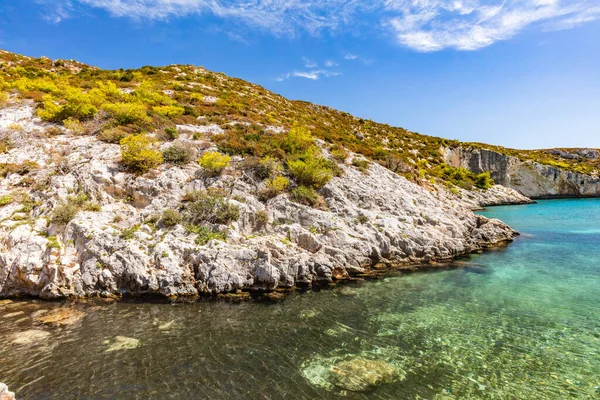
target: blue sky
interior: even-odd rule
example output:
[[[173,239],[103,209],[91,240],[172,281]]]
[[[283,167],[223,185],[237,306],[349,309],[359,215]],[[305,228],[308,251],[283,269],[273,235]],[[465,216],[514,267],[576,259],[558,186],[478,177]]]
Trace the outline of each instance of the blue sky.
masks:
[[[196,64],[262,85],[289,98],[324,104],[356,115],[430,135],[522,148],[573,147],[600,147],[600,0],[238,0],[0,0],[0,48],[27,55],[74,59],[104,68],[125,68],[176,63]]]

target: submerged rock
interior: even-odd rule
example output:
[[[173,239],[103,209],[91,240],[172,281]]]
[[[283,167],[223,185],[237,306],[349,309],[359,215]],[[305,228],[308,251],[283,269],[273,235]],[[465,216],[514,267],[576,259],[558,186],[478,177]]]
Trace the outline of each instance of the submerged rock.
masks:
[[[398,379],[398,372],[393,366],[385,362],[370,360],[359,358],[355,358],[350,360],[340,362],[332,367],[330,373],[332,383],[341,389],[356,392],[364,392],[372,390],[381,385],[391,383]]]
[[[137,339],[123,336],[116,336],[113,342],[107,341],[110,346],[104,352],[110,352],[119,350],[134,349],[141,346],[141,341]]]
[[[0,383],[0,400],[15,400],[15,395],[13,392],[9,391],[8,387],[4,383]]]
[[[45,331],[33,329],[22,332],[13,335],[12,343],[22,345],[31,344],[35,342],[40,342],[46,339],[50,336],[50,333]]]
[[[58,308],[47,313],[39,317],[35,318],[35,321],[44,324],[55,326],[72,325],[81,320],[85,316],[84,312],[71,308]]]

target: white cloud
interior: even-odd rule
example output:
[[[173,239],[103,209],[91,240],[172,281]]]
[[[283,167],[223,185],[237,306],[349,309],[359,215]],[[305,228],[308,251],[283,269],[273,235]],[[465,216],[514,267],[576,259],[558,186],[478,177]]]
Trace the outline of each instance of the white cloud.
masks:
[[[400,43],[416,50],[426,52],[451,48],[459,50],[476,50],[490,45],[498,41],[509,39],[525,29],[541,23],[552,23],[558,30],[562,25],[563,29],[600,18],[600,13],[594,5],[599,5],[599,0],[581,0],[577,2],[564,0],[503,0],[489,1],[477,0],[449,1],[392,0],[399,15],[389,18],[386,23]]]
[[[358,59],[358,56],[354,54],[348,53],[344,56],[344,59],[349,60],[354,60]]]
[[[338,33],[363,31],[379,35],[382,31],[390,34],[400,44],[418,51],[436,51],[449,48],[460,50],[475,50],[512,37],[526,29],[538,27],[544,30],[568,29],[600,19],[600,0],[95,0],[94,0],[34,0],[46,8],[45,18],[53,22],[80,15],[82,7],[103,9],[113,16],[141,20],[165,20],[192,15],[212,15],[223,19],[239,21],[249,27],[261,29],[276,35],[294,36],[302,31],[316,36],[323,31]]]
[[[275,80],[280,82],[292,78],[302,78],[312,80],[317,80],[323,77],[332,77],[341,75],[343,73],[329,70],[320,70],[315,70],[299,71],[297,70],[293,72],[280,75]]]
[[[326,60],[328,61],[325,61],[324,65],[329,68],[333,67],[337,67],[339,65],[334,61],[330,60]]]
[[[319,65],[315,62],[306,57],[302,57],[303,62],[305,67],[310,69],[313,68],[317,68],[318,66]]]

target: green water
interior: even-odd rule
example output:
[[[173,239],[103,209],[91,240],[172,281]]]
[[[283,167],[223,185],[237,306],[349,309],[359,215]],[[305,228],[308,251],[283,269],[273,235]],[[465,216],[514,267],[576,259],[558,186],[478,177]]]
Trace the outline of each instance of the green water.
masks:
[[[600,200],[547,200],[534,205],[491,208],[485,215],[500,218],[523,233],[511,246],[460,260],[456,269],[402,275],[324,291],[292,295],[283,302],[234,304],[221,302],[200,302],[192,304],[158,304],[127,301],[109,304],[72,304],[29,301],[0,305],[0,382],[5,382],[22,399],[311,399],[316,398],[379,399],[600,399]],[[383,361],[397,368],[398,380],[367,393],[346,392],[331,383],[330,366],[357,357]],[[33,318],[44,310],[72,306],[86,315],[73,325],[60,327],[41,325]],[[139,347],[106,352],[116,335],[139,339]],[[48,337],[26,344],[15,344],[13,340],[31,329],[44,331]]]

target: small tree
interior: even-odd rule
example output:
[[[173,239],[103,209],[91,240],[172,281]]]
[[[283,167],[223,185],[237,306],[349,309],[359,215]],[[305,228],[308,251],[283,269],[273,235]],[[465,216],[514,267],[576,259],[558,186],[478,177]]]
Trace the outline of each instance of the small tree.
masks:
[[[130,135],[124,138],[120,141],[122,158],[123,163],[134,171],[141,172],[145,172],[160,165],[163,161],[162,153],[154,149],[154,143],[157,142],[143,134],[141,135]]]

